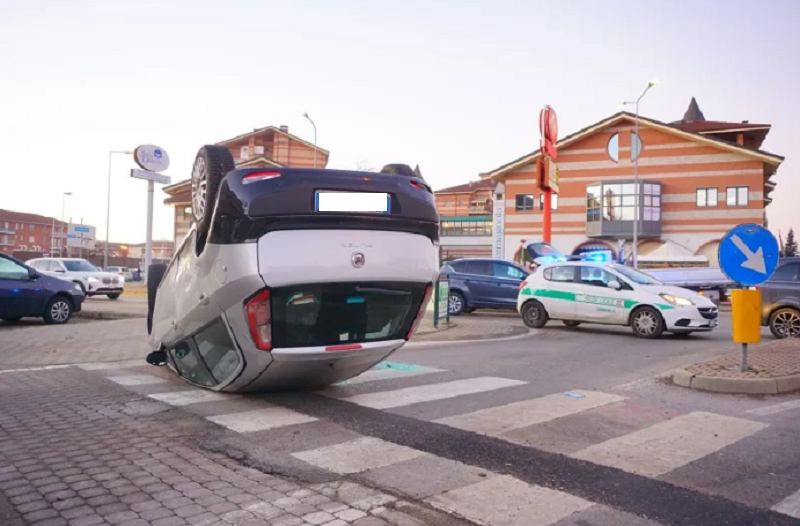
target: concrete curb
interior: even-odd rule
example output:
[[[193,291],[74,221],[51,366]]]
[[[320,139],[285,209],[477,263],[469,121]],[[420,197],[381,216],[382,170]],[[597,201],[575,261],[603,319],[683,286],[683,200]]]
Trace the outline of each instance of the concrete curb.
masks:
[[[465,345],[490,343],[523,339],[538,334],[538,330],[526,328],[528,332],[514,335],[495,338],[454,340],[428,341],[416,342],[412,341],[404,345],[401,349],[422,349],[432,347],[437,347],[459,345]]]
[[[140,313],[130,313],[107,311],[91,311],[93,310],[85,311],[83,310],[75,314],[76,319],[77,318],[99,320],[110,320],[133,319],[145,319],[147,316]]]
[[[699,390],[723,393],[738,394],[780,394],[800,390],[800,374],[771,378],[731,378],[696,375],[684,369],[679,369],[673,375],[673,384]]]

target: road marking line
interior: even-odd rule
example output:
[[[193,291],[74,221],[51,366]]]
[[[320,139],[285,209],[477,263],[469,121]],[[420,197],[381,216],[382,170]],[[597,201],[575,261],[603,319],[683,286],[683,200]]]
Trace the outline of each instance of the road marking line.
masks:
[[[77,367],[89,371],[112,369],[117,369],[146,365],[145,359],[137,360],[111,362],[101,362],[77,364]]]
[[[338,386],[344,386],[395,378],[401,378],[441,372],[445,372],[445,370],[424,366],[392,362],[381,362],[371,369],[352,379],[336,384]]]
[[[500,475],[477,483],[440,494],[425,500],[434,507],[465,518],[478,524],[510,526],[549,526],[575,513],[589,508],[593,503],[563,492],[529,484],[507,475]]]
[[[396,390],[356,395],[342,400],[366,407],[381,409],[394,408],[424,402],[446,399],[464,395],[477,393],[526,384],[527,383],[523,381],[492,377],[473,378],[406,388]]]
[[[767,427],[764,423],[704,412],[693,412],[608,441],[591,446],[575,453],[571,457],[603,465],[614,467],[636,474],[653,477],[662,475],[704,457],[753,434]]]
[[[600,392],[575,390],[569,392],[580,394],[582,398],[569,397],[562,393],[554,394],[538,398],[526,400],[464,414],[442,418],[434,422],[490,436],[497,436],[509,431],[526,427],[583,412],[587,410],[622,401],[626,399],[622,396]]]
[[[230,394],[226,394],[198,389],[153,394],[147,395],[151,398],[175,406],[183,406],[200,403],[224,401],[240,398],[242,395]]]
[[[771,508],[774,511],[796,518],[800,518],[800,491],[798,491],[784,499]]]
[[[278,428],[291,425],[312,422],[317,420],[316,418],[281,407],[273,406],[242,412],[206,417],[210,421],[239,433],[246,433]]]
[[[425,453],[411,448],[384,441],[373,437],[363,437],[352,441],[302,452],[291,454],[296,458],[319,467],[341,474],[352,474],[387,466],[426,455]]]
[[[139,375],[133,375],[115,376],[107,377],[107,379],[123,386],[133,386],[166,383],[166,380],[156,376],[147,374],[141,374]]]
[[[748,410],[747,409],[746,413],[763,416],[775,414],[785,411],[800,408],[800,399],[798,399],[771,405]]]
[[[57,365],[41,366],[25,368],[11,369],[4,370],[0,370],[0,374],[8,373],[31,372],[47,370],[67,368],[73,366],[68,364],[66,365]]]

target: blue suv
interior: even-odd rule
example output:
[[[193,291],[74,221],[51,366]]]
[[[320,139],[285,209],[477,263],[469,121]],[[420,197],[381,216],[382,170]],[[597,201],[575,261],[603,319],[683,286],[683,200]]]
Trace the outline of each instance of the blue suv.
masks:
[[[494,259],[464,258],[445,263],[440,272],[442,276],[448,278],[450,283],[449,310],[451,315],[458,315],[464,312],[471,312],[479,308],[487,308],[516,310],[516,305],[520,284],[526,279],[530,272],[515,264],[504,260]]]

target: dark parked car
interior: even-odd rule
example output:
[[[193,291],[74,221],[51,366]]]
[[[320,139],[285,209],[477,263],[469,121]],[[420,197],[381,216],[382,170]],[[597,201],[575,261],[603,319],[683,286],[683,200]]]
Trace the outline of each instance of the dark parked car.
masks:
[[[24,317],[42,317],[48,324],[62,324],[68,322],[74,313],[80,311],[84,296],[79,286],[74,283],[44,275],[11,256],[0,254],[0,319],[7,321],[16,321]]]
[[[451,315],[458,315],[464,312],[471,312],[479,308],[488,308],[516,310],[516,306],[520,285],[530,273],[521,267],[505,260],[490,259],[466,258],[452,261],[444,265],[440,272],[443,277],[448,277],[450,284],[449,311]]]
[[[776,338],[800,337],[800,257],[782,259],[770,280],[759,286],[762,292],[762,325],[768,326]]]

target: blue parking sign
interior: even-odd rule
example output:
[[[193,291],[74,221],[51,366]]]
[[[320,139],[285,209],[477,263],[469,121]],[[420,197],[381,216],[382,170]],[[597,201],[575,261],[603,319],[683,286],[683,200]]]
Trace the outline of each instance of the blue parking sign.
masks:
[[[769,279],[775,270],[780,256],[778,242],[769,230],[759,225],[753,224],[741,224],[728,231],[719,244],[718,255],[721,269],[731,280],[745,286],[757,285]]]

